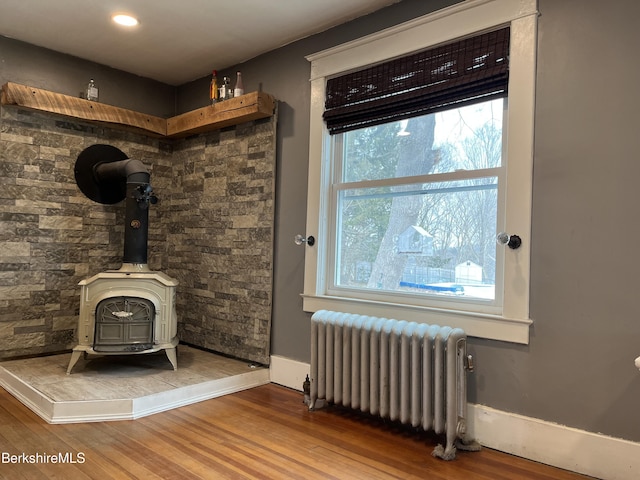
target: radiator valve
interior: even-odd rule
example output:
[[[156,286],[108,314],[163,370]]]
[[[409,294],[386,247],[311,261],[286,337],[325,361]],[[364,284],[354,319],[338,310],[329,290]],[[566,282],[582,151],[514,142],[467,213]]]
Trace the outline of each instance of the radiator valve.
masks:
[[[310,382],[309,375],[306,375],[306,379],[303,383],[303,388],[304,396],[303,403],[307,405],[309,405],[310,401]]]
[[[470,372],[473,372],[474,370],[474,365],[473,356],[470,354],[469,353],[466,357],[465,365],[465,369]]]

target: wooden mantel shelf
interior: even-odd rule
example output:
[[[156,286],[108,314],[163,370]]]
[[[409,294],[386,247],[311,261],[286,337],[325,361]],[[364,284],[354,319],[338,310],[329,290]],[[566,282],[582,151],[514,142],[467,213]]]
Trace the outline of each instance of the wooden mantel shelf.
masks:
[[[275,101],[272,96],[261,92],[254,92],[206,107],[167,119],[144,114],[138,112],[19,84],[8,82],[2,86],[0,101],[1,105],[14,105],[36,110],[53,113],[97,123],[144,133],[148,135],[176,138],[209,131],[249,121],[272,116],[275,110]]]
[[[261,92],[252,92],[245,95],[227,100],[170,118],[166,120],[167,136],[172,137],[180,137],[213,130],[245,122],[269,117],[274,114],[275,106],[275,101],[272,96]]]
[[[1,104],[6,105],[15,105],[27,108],[110,125],[125,127],[157,136],[166,136],[166,119],[156,117],[125,109],[32,87],[10,82],[2,86]]]

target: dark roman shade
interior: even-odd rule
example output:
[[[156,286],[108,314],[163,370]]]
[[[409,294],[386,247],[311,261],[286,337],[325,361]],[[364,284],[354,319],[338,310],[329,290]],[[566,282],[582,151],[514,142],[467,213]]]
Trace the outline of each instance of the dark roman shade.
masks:
[[[508,78],[509,27],[482,34],[392,60],[327,80],[324,119],[331,134],[357,129],[426,114],[507,95]]]

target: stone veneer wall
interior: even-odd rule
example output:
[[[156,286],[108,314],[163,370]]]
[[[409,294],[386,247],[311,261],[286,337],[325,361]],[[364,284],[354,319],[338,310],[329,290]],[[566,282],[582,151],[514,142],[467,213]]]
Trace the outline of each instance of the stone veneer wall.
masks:
[[[62,351],[74,347],[79,307],[79,281],[104,270],[119,268],[122,263],[124,204],[103,205],[87,199],[76,186],[73,169],[77,157],[84,148],[99,142],[116,146],[130,157],[141,160],[151,170],[151,182],[161,202],[150,209],[148,266],[179,279],[177,307],[180,339],[192,344],[262,363],[268,363],[271,306],[274,174],[275,164],[275,118],[178,141],[158,139],[14,107],[0,107],[0,359]]]
[[[173,196],[168,221],[168,230],[174,247],[168,258],[169,272],[177,278],[183,287],[176,301],[180,319],[178,335],[182,341],[227,354],[268,364],[269,356],[272,300],[276,116],[185,140],[174,145],[175,178],[182,180],[180,191]]]

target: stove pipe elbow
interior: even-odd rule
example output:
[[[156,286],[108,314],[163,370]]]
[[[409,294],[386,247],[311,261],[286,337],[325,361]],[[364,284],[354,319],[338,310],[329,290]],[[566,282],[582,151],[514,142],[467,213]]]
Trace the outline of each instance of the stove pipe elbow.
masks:
[[[147,265],[148,225],[148,208],[150,203],[154,205],[157,201],[150,184],[150,174],[147,168],[141,161],[132,158],[113,162],[99,164],[95,166],[94,173],[98,182],[110,182],[126,180],[125,211],[125,226],[123,264]]]
[[[148,170],[144,164],[140,161],[135,159],[127,159],[119,161],[106,163],[101,163],[95,166],[94,173],[99,183],[126,179],[127,182],[149,183],[150,175]]]

